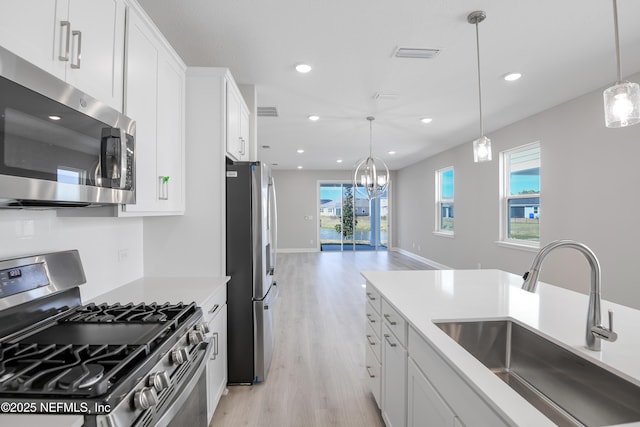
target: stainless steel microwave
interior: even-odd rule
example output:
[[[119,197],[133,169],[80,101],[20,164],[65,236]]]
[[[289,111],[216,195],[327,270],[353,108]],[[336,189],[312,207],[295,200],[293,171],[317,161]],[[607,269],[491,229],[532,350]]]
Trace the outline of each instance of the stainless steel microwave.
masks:
[[[0,47],[0,207],[49,207],[80,206],[135,203],[135,122],[104,103],[95,99]]]

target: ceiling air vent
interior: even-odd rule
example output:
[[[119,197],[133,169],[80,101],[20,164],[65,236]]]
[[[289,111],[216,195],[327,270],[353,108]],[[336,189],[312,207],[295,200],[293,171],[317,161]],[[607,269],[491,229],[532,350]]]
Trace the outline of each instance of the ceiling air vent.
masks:
[[[277,107],[257,107],[257,116],[260,117],[278,117],[278,112]]]
[[[407,48],[399,47],[393,52],[393,57],[400,58],[432,59],[440,53],[440,49],[420,48]]]

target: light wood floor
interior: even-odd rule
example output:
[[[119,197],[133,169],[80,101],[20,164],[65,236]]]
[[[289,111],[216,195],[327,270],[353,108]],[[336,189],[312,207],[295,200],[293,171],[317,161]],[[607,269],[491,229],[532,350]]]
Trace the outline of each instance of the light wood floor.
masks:
[[[271,367],[265,383],[252,386],[229,386],[229,394],[221,398],[210,427],[225,427],[252,426],[269,427],[384,426],[383,422],[366,382],[364,337],[365,333],[365,297],[364,280],[358,272],[368,270],[428,269],[426,265],[394,252],[321,252],[297,254],[278,254],[278,281],[280,293],[275,314],[275,348]]]

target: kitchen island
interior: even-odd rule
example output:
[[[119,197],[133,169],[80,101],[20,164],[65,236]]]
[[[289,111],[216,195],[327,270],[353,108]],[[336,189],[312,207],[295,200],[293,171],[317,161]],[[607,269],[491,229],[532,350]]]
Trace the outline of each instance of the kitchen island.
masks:
[[[419,397],[422,389],[415,388],[414,377],[422,374],[423,366],[435,367],[436,374],[426,382],[435,387],[423,392],[440,403],[436,405],[449,425],[503,425],[536,426],[555,425],[547,418],[441,330],[434,322],[465,320],[511,319],[592,362],[640,387],[640,328],[640,311],[602,300],[603,319],[610,308],[615,314],[615,328],[619,336],[616,342],[602,342],[602,351],[594,352],[585,348],[585,336],[588,296],[541,282],[536,294],[521,290],[522,277],[499,270],[438,270],[433,271],[368,271],[361,273],[367,281],[367,310],[368,334],[367,365],[372,389],[387,424],[416,425],[414,418],[422,409],[416,407],[421,401],[410,394],[417,391]],[[384,382],[384,364],[395,364],[399,369]],[[385,394],[385,387],[401,391],[403,386],[405,395]],[[402,377],[402,368],[407,382],[394,385],[398,376]],[[478,402],[466,401],[465,392]],[[424,351],[432,352],[430,358],[424,357]]]

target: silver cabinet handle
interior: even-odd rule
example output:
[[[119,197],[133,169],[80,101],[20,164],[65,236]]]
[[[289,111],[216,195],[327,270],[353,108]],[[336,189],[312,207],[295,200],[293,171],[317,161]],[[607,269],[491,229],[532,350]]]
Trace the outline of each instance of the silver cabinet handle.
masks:
[[[208,313],[212,314],[216,312],[218,310],[219,306],[219,304],[215,304],[214,306]]]
[[[371,335],[366,335],[367,340],[369,344],[369,345],[373,346],[377,344],[376,343],[374,340],[372,343],[371,339]]]
[[[397,323],[397,322],[390,320],[391,315],[387,314],[384,314],[384,318],[388,321],[390,325],[396,325]]]
[[[81,59],[82,51],[81,53],[82,32],[80,31],[75,30],[71,32],[72,36],[73,37],[77,37],[76,59],[75,63],[71,62],[71,68],[75,69],[79,69],[81,66]]]
[[[366,294],[369,300],[374,301],[377,299],[371,295],[373,294],[371,292],[367,292]]]
[[[158,199],[161,200],[169,200],[169,184],[170,176],[158,176]]]
[[[219,344],[218,346],[219,340],[219,336],[218,332],[214,332],[216,333],[213,333],[214,343],[214,360],[219,354]]]
[[[61,55],[59,55],[58,59],[64,62],[69,61],[70,41],[70,21],[60,21],[60,51]],[[64,48],[62,47],[64,42]],[[65,36],[62,34],[65,33]]]
[[[371,368],[370,366],[366,366],[366,369],[370,378],[375,378],[375,375],[371,373]]]
[[[366,316],[370,323],[375,323],[375,319],[373,319],[371,318],[371,314],[368,314],[367,312]]]
[[[398,345],[390,340],[390,335],[386,334],[384,334],[384,337],[387,342],[388,342],[391,347],[395,347]]]

